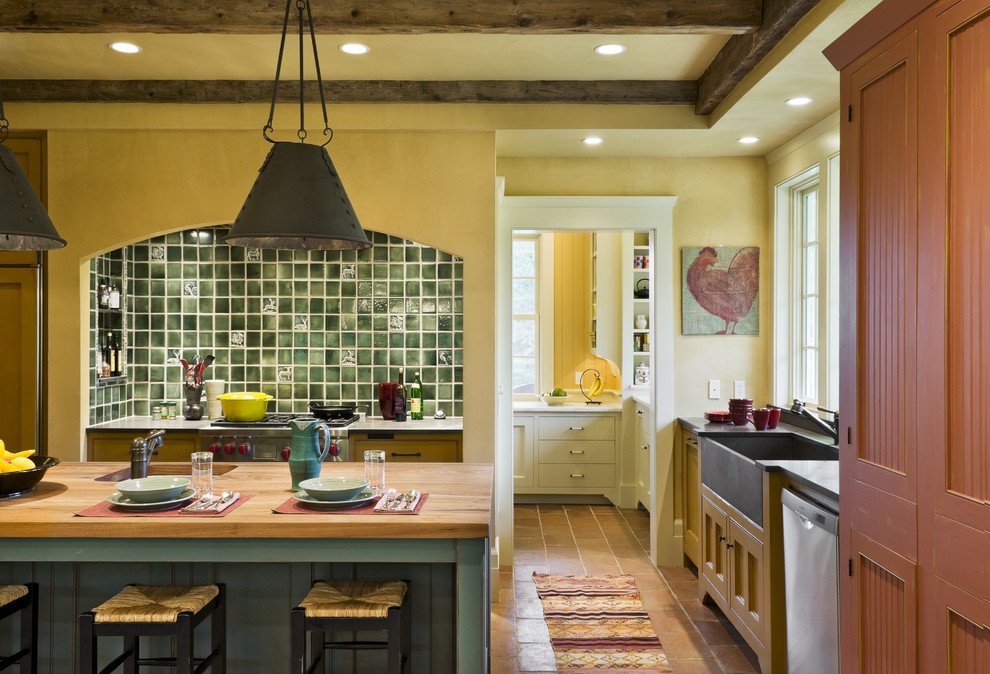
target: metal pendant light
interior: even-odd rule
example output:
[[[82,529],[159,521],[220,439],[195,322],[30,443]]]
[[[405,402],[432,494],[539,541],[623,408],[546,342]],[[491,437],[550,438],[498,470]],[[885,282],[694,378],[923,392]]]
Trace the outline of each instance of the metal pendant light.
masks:
[[[0,87],[0,250],[13,251],[37,251],[61,248],[67,244],[59,235],[13,152],[2,144],[8,137],[9,125],[4,114],[2,92]]]
[[[269,117],[262,134],[273,146],[261,167],[255,183],[224,241],[228,244],[251,247],[282,249],[322,249],[326,250],[359,249],[370,247],[371,243],[365,235],[326,148],[334,134],[328,123],[325,99],[309,0],[287,0]],[[277,142],[270,138],[290,12],[295,2],[299,31],[299,90],[300,126],[297,133],[300,143]],[[304,10],[311,39],[324,122],[324,134],[328,139],[321,145],[305,144],[303,60],[304,46]]]

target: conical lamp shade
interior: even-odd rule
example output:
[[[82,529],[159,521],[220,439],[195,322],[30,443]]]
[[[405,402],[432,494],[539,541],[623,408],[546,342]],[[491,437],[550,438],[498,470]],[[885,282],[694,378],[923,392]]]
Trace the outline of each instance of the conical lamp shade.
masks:
[[[262,166],[255,183],[224,241],[231,245],[276,249],[313,249],[334,250],[366,248],[372,246],[360,225],[331,159],[324,147],[305,143],[276,142]]]
[[[15,251],[36,251],[61,248],[67,244],[59,235],[13,152],[7,147],[0,145],[0,250]]]

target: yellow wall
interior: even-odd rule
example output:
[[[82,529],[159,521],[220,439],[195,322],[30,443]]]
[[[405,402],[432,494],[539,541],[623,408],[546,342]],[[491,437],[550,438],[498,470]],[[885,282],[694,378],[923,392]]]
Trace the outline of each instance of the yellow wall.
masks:
[[[565,282],[554,283],[554,387],[577,390],[574,378],[574,372],[583,372],[589,368],[597,369],[601,374],[606,390],[622,391],[622,384],[618,365],[593,355],[590,346],[591,312],[591,276],[590,272],[592,243],[591,232],[557,232],[552,235],[554,239],[554,280],[561,280]],[[587,388],[594,379],[590,372],[582,381]]]
[[[674,212],[674,244],[676,260],[668,261],[668,273],[672,275],[676,289],[680,287],[680,248],[686,246],[760,246],[761,254],[760,335],[756,336],[682,336],[680,328],[680,292],[675,292],[673,324],[668,327],[674,334],[675,364],[675,415],[696,416],[707,410],[726,408],[734,380],[746,380],[747,393],[758,405],[767,402],[770,394],[769,361],[769,304],[770,258],[766,190],[768,175],[764,158],[512,158],[498,160],[498,174],[504,176],[507,196],[574,195],[629,196],[650,195],[679,197]],[[721,401],[707,400],[707,379],[719,379],[722,383]]]
[[[68,246],[49,255],[49,372],[48,451],[68,461],[78,459],[87,418],[86,382],[88,301],[86,283],[89,258],[98,253],[168,231],[233,221],[269,148],[257,130],[216,130],[217,120],[193,105],[187,118],[173,108],[161,111],[171,126],[191,128],[156,129],[160,121],[156,106],[109,107],[104,122],[121,128],[100,129],[101,106],[21,106],[22,120],[33,117],[39,128],[48,127],[49,213]],[[464,341],[465,413],[465,461],[494,461],[494,386],[484,384],[495,380],[494,277],[495,168],[494,133],[484,131],[451,133],[386,131],[338,132],[328,148],[364,227],[450,251],[464,259]],[[83,123],[72,129],[75,114]]]

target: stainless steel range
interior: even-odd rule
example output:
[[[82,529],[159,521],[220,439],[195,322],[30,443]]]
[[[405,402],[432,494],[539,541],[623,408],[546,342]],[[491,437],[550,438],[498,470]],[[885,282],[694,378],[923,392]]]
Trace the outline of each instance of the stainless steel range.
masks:
[[[201,429],[199,433],[201,450],[213,453],[216,462],[288,461],[291,450],[292,433],[289,424],[291,420],[304,417],[311,418],[312,415],[287,413],[289,414],[269,414],[259,422],[236,422],[220,419]],[[348,426],[360,418],[356,415],[326,420],[330,433],[330,450],[326,455],[326,461],[332,461],[334,453],[342,460],[348,461]]]

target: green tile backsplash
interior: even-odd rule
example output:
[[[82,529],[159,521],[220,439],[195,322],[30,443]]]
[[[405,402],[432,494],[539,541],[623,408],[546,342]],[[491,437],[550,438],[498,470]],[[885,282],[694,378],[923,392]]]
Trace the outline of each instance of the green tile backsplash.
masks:
[[[227,380],[227,391],[258,390],[274,395],[268,411],[304,412],[310,400],[356,404],[378,417],[377,382],[396,379],[399,367],[405,367],[407,382],[418,370],[424,385],[425,414],[432,415],[438,407],[450,415],[461,416],[463,411],[463,262],[453,255],[403,239],[369,231],[373,248],[357,251],[280,251],[233,247],[218,242],[227,234],[223,226],[167,234],[91,260],[91,329],[90,424],[132,415],[148,415],[150,401],[182,400],[180,359],[215,354],[216,360],[204,376]],[[120,279],[119,270],[124,270],[124,300],[126,382],[99,386],[95,366],[98,340],[96,292],[100,277]]]

